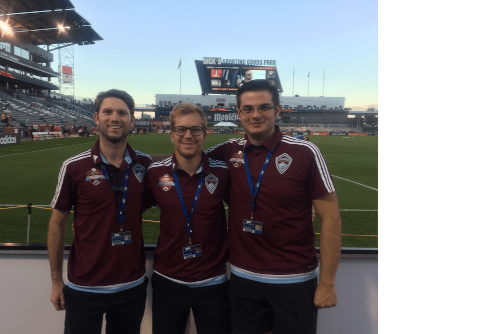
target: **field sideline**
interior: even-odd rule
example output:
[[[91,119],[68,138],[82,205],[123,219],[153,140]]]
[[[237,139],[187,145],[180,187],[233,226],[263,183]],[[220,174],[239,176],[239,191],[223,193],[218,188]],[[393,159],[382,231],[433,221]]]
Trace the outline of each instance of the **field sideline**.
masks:
[[[1,171],[2,178],[0,190],[0,243],[26,243],[28,215],[26,205],[31,202],[34,206],[30,218],[30,243],[45,243],[51,210],[47,207],[50,203],[54,194],[58,175],[62,162],[68,158],[91,148],[98,137],[87,138],[70,138],[39,141],[25,141],[18,145],[0,147]],[[378,137],[358,137],[344,138],[340,136],[310,136],[310,140],[320,149],[328,166],[337,190],[343,225],[343,247],[378,247]],[[150,154],[173,153],[174,149],[168,134],[152,134],[130,135],[127,141],[137,150]],[[159,210],[154,208],[146,211],[143,216],[143,232],[145,244],[155,244],[159,233]],[[208,134],[204,149],[234,137],[244,137],[240,135]],[[70,244],[73,238],[70,228],[72,214],[67,225],[66,242]],[[321,231],[319,219],[315,219],[314,224],[317,234],[317,246],[319,246],[319,235]]]

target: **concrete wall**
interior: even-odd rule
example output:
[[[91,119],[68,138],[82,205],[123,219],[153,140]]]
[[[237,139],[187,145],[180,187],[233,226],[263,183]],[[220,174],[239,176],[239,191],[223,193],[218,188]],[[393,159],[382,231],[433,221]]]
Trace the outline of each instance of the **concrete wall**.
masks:
[[[49,264],[46,251],[5,251],[0,251],[0,333],[31,333],[46,334],[63,333],[64,327],[64,311],[55,311],[50,301],[51,285]],[[362,255],[343,254],[337,276],[336,285],[339,303],[337,307],[319,311],[318,334],[334,333],[339,334],[351,334],[355,333],[372,334],[378,333],[378,255]],[[148,289],[149,293],[141,333],[152,333],[151,284]],[[151,277],[152,271],[153,252],[147,252],[147,275]],[[195,324],[191,322],[190,333],[196,333]],[[66,251],[64,267],[66,272],[67,251]]]

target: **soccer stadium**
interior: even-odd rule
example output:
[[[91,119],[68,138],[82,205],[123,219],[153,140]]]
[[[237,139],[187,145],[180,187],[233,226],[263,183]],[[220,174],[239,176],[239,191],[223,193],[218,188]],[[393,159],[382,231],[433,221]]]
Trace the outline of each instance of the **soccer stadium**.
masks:
[[[63,161],[92,147],[100,134],[94,119],[94,97],[75,97],[75,86],[79,84],[74,74],[75,52],[89,45],[107,42],[77,10],[70,0],[24,0],[1,2],[0,7],[0,154],[2,164],[2,182],[0,194],[0,264],[3,272],[16,273],[0,279],[2,292],[0,333],[25,333],[34,331],[42,333],[63,332],[64,315],[49,308],[50,280],[46,241],[48,224],[51,214],[50,205]],[[338,333],[377,333],[378,189],[378,111],[376,106],[356,112],[345,106],[346,97],[284,96],[276,59],[228,59],[202,56],[194,62],[202,94],[150,93],[154,104],[135,106],[136,123],[128,137],[130,145],[158,160],[175,152],[170,137],[170,114],[175,106],[182,103],[192,103],[202,108],[208,119],[208,133],[203,150],[233,138],[243,138],[245,133],[236,108],[236,91],[247,78],[268,80],[279,90],[282,111],[276,122],[283,133],[291,136],[304,135],[319,148],[327,164],[337,191],[342,222],[342,257],[337,281],[339,295],[347,300],[335,308],[320,311],[317,333],[330,333],[334,326]],[[147,256],[147,274],[151,275],[153,254],[160,230],[160,209],[152,208],[143,213],[142,230]],[[66,231],[65,262],[73,239],[72,226],[73,214],[69,215]],[[151,333],[151,307],[150,296],[140,333]],[[318,253],[322,222],[316,216],[313,221]],[[197,333],[192,317],[185,332]],[[21,321],[21,312],[31,318],[26,322]],[[356,289],[357,296],[350,297],[350,289]],[[24,289],[21,298],[13,292]]]

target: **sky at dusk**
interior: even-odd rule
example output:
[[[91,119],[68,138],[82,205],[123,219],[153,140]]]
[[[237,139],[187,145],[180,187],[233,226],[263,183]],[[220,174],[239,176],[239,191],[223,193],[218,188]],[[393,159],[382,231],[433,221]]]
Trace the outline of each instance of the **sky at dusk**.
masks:
[[[90,22],[103,39],[94,45],[80,46],[75,45],[74,60],[75,97],[96,97],[98,92],[113,88],[126,90],[133,96],[137,104],[155,103],[155,94],[180,94],[180,79],[179,60],[182,59],[182,94],[202,94],[194,62],[205,57],[221,57],[225,59],[275,59],[283,90],[283,96],[308,95],[308,74],[310,70],[309,96],[323,96],[323,76],[325,76],[324,95],[334,97],[346,97],[346,107],[365,107],[378,103],[378,36],[377,0],[345,1],[270,1],[230,2],[186,1],[182,2],[114,0],[101,1],[93,0],[71,0],[77,12]],[[58,54],[55,50],[53,67],[57,70]]]

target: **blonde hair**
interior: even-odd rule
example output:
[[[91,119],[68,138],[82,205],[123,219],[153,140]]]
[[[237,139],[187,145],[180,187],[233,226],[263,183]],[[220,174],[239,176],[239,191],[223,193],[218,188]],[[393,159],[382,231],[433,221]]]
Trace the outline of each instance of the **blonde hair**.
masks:
[[[191,115],[192,114],[199,114],[202,119],[202,126],[205,131],[207,127],[207,117],[205,113],[202,108],[191,103],[181,103],[174,107],[174,108],[170,114],[170,126],[172,130],[175,126],[175,118],[179,116]]]

